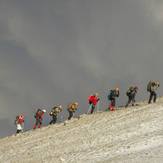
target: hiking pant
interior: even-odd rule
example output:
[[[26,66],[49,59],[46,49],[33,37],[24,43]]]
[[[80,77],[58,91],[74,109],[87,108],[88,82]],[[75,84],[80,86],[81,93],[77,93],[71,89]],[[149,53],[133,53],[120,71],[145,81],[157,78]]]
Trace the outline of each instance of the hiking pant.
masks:
[[[18,135],[18,133],[22,132],[22,130],[18,130],[18,128],[16,132]]]
[[[135,100],[135,95],[129,95],[128,97],[128,101],[125,107],[129,107],[128,106],[131,102],[133,107],[134,106]]]
[[[111,98],[110,100],[110,104],[109,107],[110,111],[114,111],[115,105],[116,103],[115,98]]]
[[[156,101],[157,95],[155,91],[150,91],[150,95],[148,103],[150,104],[153,98],[153,100],[154,104]]]
[[[38,128],[40,128],[42,124],[42,119],[36,118],[36,122],[33,128],[34,130],[38,125]]]
[[[69,115],[68,120],[69,120],[73,117],[73,113],[75,112],[69,111]]]
[[[52,119],[49,124],[55,124],[57,120],[57,115],[53,115],[52,118]]]
[[[95,105],[91,104],[91,109],[90,113],[92,114],[93,113],[95,109]]]

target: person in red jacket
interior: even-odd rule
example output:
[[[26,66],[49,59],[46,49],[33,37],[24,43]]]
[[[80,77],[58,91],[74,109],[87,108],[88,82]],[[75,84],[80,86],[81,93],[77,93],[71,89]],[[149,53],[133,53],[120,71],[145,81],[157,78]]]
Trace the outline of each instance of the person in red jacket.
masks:
[[[23,115],[20,115],[16,116],[15,124],[16,124],[17,129],[16,133],[19,134],[17,133],[23,132],[24,124],[24,116]]]
[[[96,93],[94,94],[89,96],[88,101],[90,106],[89,107],[91,111],[90,110],[91,115],[93,113],[96,106],[99,100],[100,100],[99,97],[98,93]]]
[[[34,126],[33,129],[36,129],[37,125],[39,129],[41,127],[44,114],[46,111],[47,110],[44,110],[38,109],[34,117],[35,117],[36,121]]]

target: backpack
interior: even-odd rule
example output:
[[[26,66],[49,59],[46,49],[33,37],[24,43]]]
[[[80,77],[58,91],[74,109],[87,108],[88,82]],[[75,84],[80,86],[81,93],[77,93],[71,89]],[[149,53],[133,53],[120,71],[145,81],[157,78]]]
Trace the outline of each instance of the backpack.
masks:
[[[126,93],[127,96],[129,96],[134,89],[134,87],[132,86],[130,87],[129,87]]]
[[[53,115],[55,115],[61,112],[62,110],[63,109],[57,106],[56,106],[54,107],[53,107],[50,113],[51,117]]]
[[[77,105],[76,107],[75,103],[70,104],[68,105],[68,109],[66,110],[74,112],[77,110]]]
[[[131,95],[130,94],[130,90],[128,89],[126,93],[127,96]]]
[[[111,100],[113,97],[115,93],[114,94],[114,90],[110,90],[110,93],[108,95],[108,100]]]
[[[18,120],[19,125],[20,124],[24,123],[24,116],[23,115],[19,115],[17,120]]]

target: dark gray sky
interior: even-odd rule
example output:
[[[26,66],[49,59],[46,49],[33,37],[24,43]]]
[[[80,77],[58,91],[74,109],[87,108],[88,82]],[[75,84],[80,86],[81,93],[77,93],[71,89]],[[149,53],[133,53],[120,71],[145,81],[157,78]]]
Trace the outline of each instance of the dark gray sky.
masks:
[[[55,104],[61,103],[64,107],[70,102],[74,100],[79,100],[81,112],[87,111],[87,98],[90,93],[99,92],[102,98],[102,104],[103,108],[107,106],[106,96],[107,94],[107,89],[111,88],[115,86],[119,86],[122,92],[118,103],[126,103],[125,91],[129,84],[134,84],[139,85],[141,91],[138,96],[138,100],[147,98],[146,87],[146,83],[151,79],[159,80],[163,83],[162,69],[163,55],[163,0],[45,0],[0,0],[0,136],[8,135],[16,131],[13,122],[16,115],[20,113],[27,115],[27,128],[31,128],[34,121],[33,115],[37,107],[46,107],[48,111]],[[159,92],[163,91],[161,87]]]

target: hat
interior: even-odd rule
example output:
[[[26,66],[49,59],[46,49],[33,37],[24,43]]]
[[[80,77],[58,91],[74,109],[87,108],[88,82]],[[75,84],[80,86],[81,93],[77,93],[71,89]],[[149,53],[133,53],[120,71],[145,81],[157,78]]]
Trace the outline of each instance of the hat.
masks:
[[[114,89],[117,91],[119,91],[119,88],[117,87]]]
[[[45,109],[41,110],[45,113],[46,113],[46,110]]]

